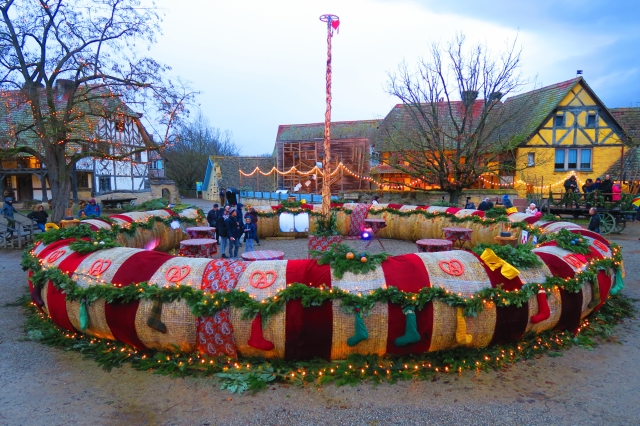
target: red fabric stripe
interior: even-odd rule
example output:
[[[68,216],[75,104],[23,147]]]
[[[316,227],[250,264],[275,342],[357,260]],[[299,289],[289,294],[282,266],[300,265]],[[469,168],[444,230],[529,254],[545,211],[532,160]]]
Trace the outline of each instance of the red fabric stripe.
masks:
[[[433,326],[433,307],[432,303],[427,304],[422,311],[416,311],[416,317],[418,332],[421,337],[421,341],[401,347],[394,345],[395,339],[405,334],[406,318],[400,305],[388,303],[388,330],[387,353],[403,355],[427,352],[429,348]],[[387,286],[394,287],[406,292],[418,292],[422,287],[431,287],[428,273],[421,258],[414,254],[406,254],[389,258],[381,264],[382,266]]]
[[[45,258],[54,251],[65,246],[67,246],[71,243],[77,240],[74,238],[69,238],[67,239],[63,239],[52,243],[46,246],[38,255],[39,258],[43,259]]]
[[[444,212],[447,213],[451,214],[455,214],[462,209],[458,208],[450,207]]]
[[[47,307],[49,310],[50,316],[55,324],[70,331],[75,331],[72,324],[69,319],[66,304],[65,294],[60,290],[55,287],[51,281],[49,281],[47,287]],[[59,269],[64,272],[68,272],[70,276],[88,255],[89,254],[79,254],[75,252],[68,256],[59,264]]]
[[[399,209],[404,206],[401,204],[389,203],[387,207],[387,208],[391,209],[395,209],[399,210]]]
[[[177,213],[172,210],[167,208],[165,208],[161,209],[167,212],[172,216],[180,216]]]
[[[286,308],[286,323],[285,360],[309,360],[315,358],[322,358],[330,361],[332,340],[333,316],[332,303],[327,302],[319,306],[304,308],[300,300],[288,301]],[[329,265],[318,265],[316,260],[288,260],[286,274],[286,283],[302,283],[310,287],[316,288],[323,284],[331,288],[331,273]]]
[[[416,210],[417,209],[422,210],[426,210],[430,207],[428,206],[417,206]]]
[[[534,215],[530,216],[524,218],[524,222],[525,222],[528,224],[532,224],[538,221],[539,221],[542,216],[542,213],[539,212]]]
[[[120,267],[112,279],[112,283],[127,286],[135,283],[149,280],[161,265],[173,257],[164,253],[153,251],[141,251],[128,258]],[[137,335],[135,327],[135,319],[137,310],[140,302],[137,300],[126,303],[119,303],[105,304],[105,315],[107,323],[112,333],[116,339],[125,343],[141,349],[147,349]]]
[[[125,215],[117,214],[109,216],[109,218],[114,219],[120,219],[125,221],[128,223],[132,223],[133,221],[133,219],[132,218]]]
[[[477,210],[470,215],[473,216],[485,217],[485,212],[483,211]]]
[[[605,271],[599,271],[597,275],[598,285],[599,287],[601,300],[599,304],[594,308],[594,312],[600,309],[607,299],[612,285],[612,277],[608,275]]]
[[[610,242],[605,238],[601,235],[595,232],[587,230],[588,229],[574,229],[576,230],[571,230],[571,232],[581,234],[579,235],[587,236],[600,241],[608,247],[610,247]]]

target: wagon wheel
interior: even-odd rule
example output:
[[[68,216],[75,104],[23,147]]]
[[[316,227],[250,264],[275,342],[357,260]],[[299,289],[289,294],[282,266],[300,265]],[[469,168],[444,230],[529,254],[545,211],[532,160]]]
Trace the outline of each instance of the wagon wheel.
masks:
[[[118,209],[122,209],[122,205],[119,201],[116,205],[117,210]]]
[[[614,228],[611,232],[617,234],[622,233],[626,226],[626,217],[623,215],[621,215],[616,218],[616,222]]]
[[[135,206],[136,204],[135,200],[131,200],[130,203],[130,205]]]
[[[605,212],[599,213],[600,219],[600,234],[608,234],[614,230],[616,223],[616,218],[610,213]]]

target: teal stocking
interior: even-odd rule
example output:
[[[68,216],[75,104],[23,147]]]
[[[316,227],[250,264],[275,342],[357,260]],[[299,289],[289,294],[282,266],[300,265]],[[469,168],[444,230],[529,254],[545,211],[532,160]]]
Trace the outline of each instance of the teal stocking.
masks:
[[[420,336],[417,330],[417,325],[415,311],[410,307],[406,307],[403,311],[406,317],[406,323],[405,334],[398,338],[394,342],[396,346],[403,346],[420,341]]]
[[[365,324],[363,320],[359,309],[356,309],[355,318],[355,335],[347,339],[347,345],[351,347],[356,345],[362,341],[368,339],[369,335]]]
[[[85,299],[82,299],[80,304],[79,315],[79,321],[81,330],[84,331],[88,328],[89,322],[89,317]]]
[[[623,281],[621,268],[620,268],[616,271],[614,285],[611,289],[610,292],[611,295],[615,295],[624,288],[624,283]]]

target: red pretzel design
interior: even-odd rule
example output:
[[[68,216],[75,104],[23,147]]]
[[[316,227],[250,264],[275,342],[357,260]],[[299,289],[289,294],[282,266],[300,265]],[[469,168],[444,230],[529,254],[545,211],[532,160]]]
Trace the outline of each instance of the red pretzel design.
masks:
[[[568,254],[563,257],[565,261],[571,265],[576,268],[582,268],[585,264],[578,257],[573,254]]]
[[[62,249],[60,249],[51,253],[46,259],[48,263],[53,263],[65,254],[66,254],[66,250]]]
[[[274,284],[277,278],[277,273],[272,270],[267,271],[254,271],[250,276],[249,280],[251,285],[255,288],[260,289],[264,289],[269,287]],[[257,274],[260,277],[254,281],[254,278]]]
[[[448,261],[444,260],[439,262],[439,266],[444,272],[453,276],[459,276],[463,274],[465,270],[464,266],[459,260],[454,259]]]
[[[593,244],[602,251],[606,253],[607,253],[609,252],[609,248],[599,240],[595,240],[594,239]]]
[[[102,274],[104,272],[111,266],[112,262],[109,260],[101,259],[97,259],[90,267],[88,273],[89,275],[98,276]]]
[[[173,266],[166,271],[165,277],[168,282],[177,282],[181,281],[189,274],[191,270],[189,266],[186,265],[182,266]]]

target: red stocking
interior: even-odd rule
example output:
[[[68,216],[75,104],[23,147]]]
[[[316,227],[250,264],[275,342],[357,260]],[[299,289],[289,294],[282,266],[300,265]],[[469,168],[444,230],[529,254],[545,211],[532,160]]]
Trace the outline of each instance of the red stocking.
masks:
[[[264,338],[263,333],[261,317],[259,312],[252,323],[251,330],[251,335],[248,341],[248,345],[254,348],[266,351],[272,350],[274,347],[273,343],[269,341]]]
[[[536,324],[549,318],[550,316],[550,310],[547,299],[546,293],[544,290],[540,290],[537,295],[538,307],[539,307],[538,314],[531,317],[531,322]]]

